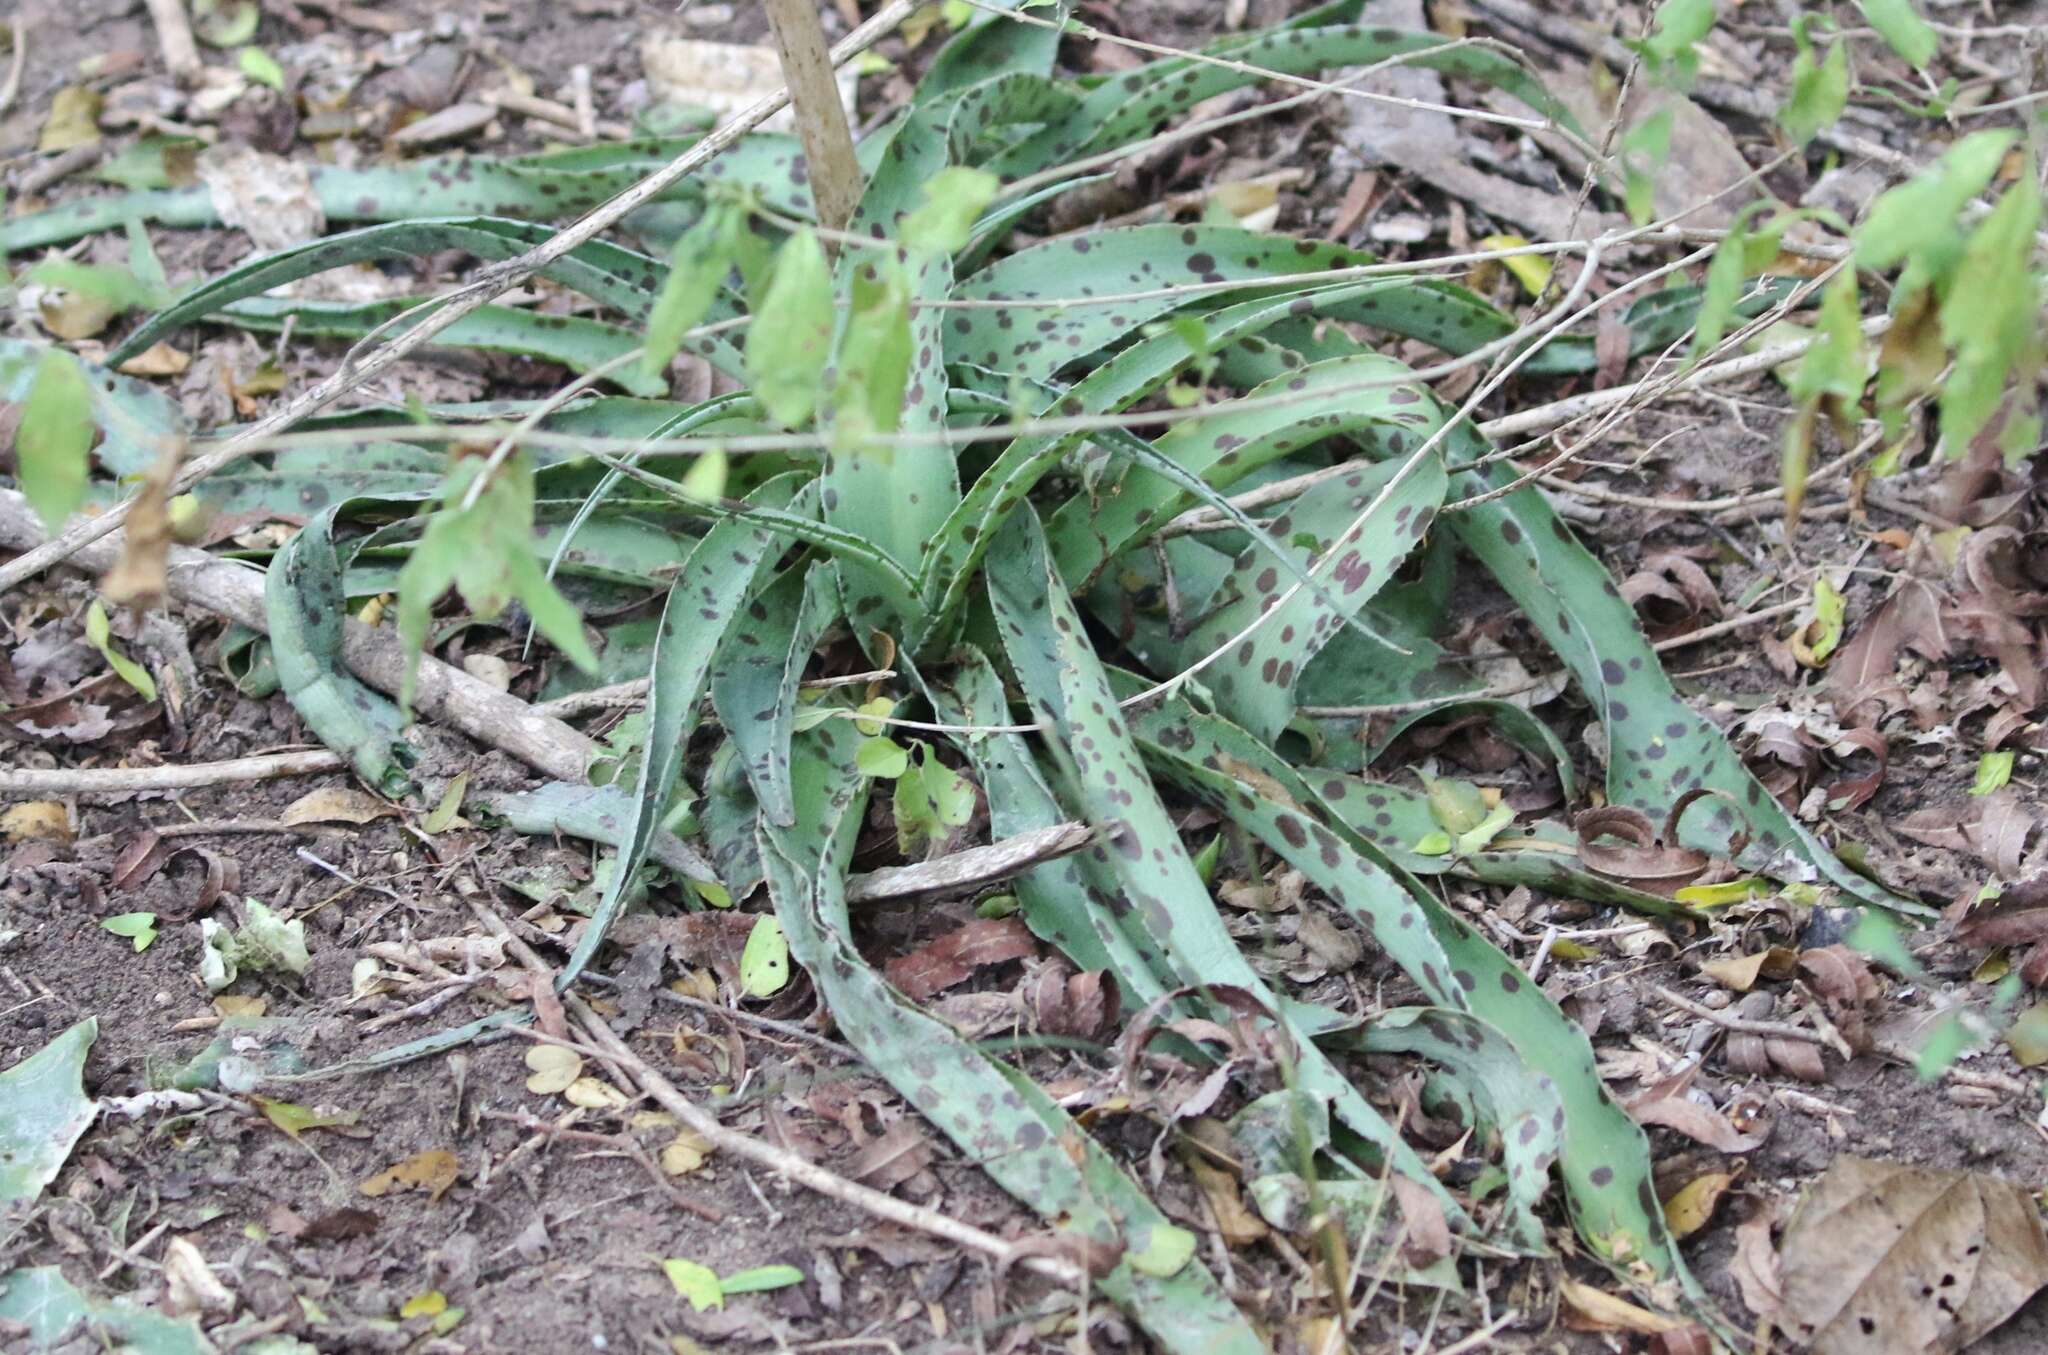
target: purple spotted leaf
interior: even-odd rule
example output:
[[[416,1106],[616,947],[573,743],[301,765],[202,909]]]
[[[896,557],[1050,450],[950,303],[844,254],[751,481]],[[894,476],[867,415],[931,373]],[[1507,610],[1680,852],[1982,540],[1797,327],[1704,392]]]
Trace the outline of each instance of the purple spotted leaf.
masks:
[[[1684,1273],[1651,1185],[1648,1144],[1634,1122],[1606,1095],[1584,1035],[1507,957],[1415,880],[1320,806],[1320,795],[1308,779],[1244,730],[1173,699],[1140,716],[1135,732],[1153,768],[1250,832],[1359,925],[1439,1005],[1470,1014],[1504,1033],[1544,1092],[1558,1097],[1564,1118],[1561,1169],[1581,1233],[1609,1255],[1641,1258],[1665,1273]]]
[[[1217,1355],[1258,1355],[1264,1344],[1204,1267],[1192,1262],[1166,1275],[1149,1274],[1128,1260],[1156,1230],[1171,1226],[1158,1208],[1099,1145],[1027,1076],[1004,1067],[941,1020],[913,1006],[861,957],[853,942],[844,884],[869,785],[854,763],[859,736],[849,721],[828,721],[801,734],[794,764],[794,823],[785,829],[761,820],[758,843],[773,903],[793,956],[810,974],[841,1033],[874,1069],[1008,1192],[1049,1220],[1056,1234],[1096,1261],[1094,1284],[1166,1350],[1212,1350]]]
[[[1074,606],[1053,571],[1039,521],[1028,511],[1010,519],[985,571],[999,633],[1035,716],[1046,726],[1046,741],[1073,809],[1103,829],[1103,838],[1089,853],[1097,864],[1113,870],[1122,890],[1111,898],[1122,926],[1147,931],[1159,947],[1177,985],[1225,985],[1248,993],[1272,1013],[1295,1010],[1268,989],[1229,934],[1146,769]],[[1427,1189],[1461,1226],[1467,1216],[1439,1185],[1416,1154],[1289,1016],[1285,1018],[1297,1061],[1293,1072],[1301,1088],[1328,1098],[1338,1119],[1389,1157],[1393,1169]]]

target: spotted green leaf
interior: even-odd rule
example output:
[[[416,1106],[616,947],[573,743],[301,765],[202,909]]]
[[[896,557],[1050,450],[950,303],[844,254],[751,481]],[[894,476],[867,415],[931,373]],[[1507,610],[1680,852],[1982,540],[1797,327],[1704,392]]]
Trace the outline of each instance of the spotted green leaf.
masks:
[[[1285,1007],[1253,970],[1224,926],[1139,758],[1081,622],[1052,568],[1036,516],[1025,512],[1010,520],[985,572],[999,632],[1036,716],[1047,725],[1047,748],[1061,769],[1075,809],[1092,822],[1116,826],[1089,854],[1115,873],[1123,891],[1113,904],[1126,927],[1141,926],[1153,936],[1179,984],[1194,986],[1224,984],[1242,990],[1279,1018]],[[1465,1217],[1405,1143],[1344,1077],[1304,1039],[1296,1038],[1299,1084],[1330,1099],[1343,1123],[1439,1199],[1451,1219]]]
[[[385,795],[397,798],[412,789],[407,771],[417,760],[417,752],[401,738],[405,719],[397,705],[364,685],[350,672],[342,657],[346,605],[340,560],[332,537],[336,508],[330,508],[311,519],[274,557],[266,576],[265,609],[277,677],[291,706],[321,743],[349,757],[358,775]]]
[[[844,1035],[872,1067],[1008,1191],[1066,1232],[1125,1258],[1094,1283],[1166,1349],[1253,1355],[1265,1347],[1202,1266],[1189,1260],[1161,1275],[1131,1265],[1132,1247],[1143,1252],[1169,1223],[1144,1193],[1027,1077],[999,1065],[942,1022],[910,1005],[862,959],[852,942],[843,885],[868,783],[851,763],[859,735],[847,721],[830,721],[798,736],[804,746],[795,762],[797,823],[786,832],[762,821],[759,843],[773,901],[795,958],[810,974]]]

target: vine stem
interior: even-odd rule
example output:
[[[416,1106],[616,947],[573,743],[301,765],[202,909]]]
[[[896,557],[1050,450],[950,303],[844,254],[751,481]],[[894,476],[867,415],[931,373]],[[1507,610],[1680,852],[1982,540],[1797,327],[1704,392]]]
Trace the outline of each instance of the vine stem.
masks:
[[[394,366],[445,329],[589,241],[723,153],[791,101],[786,87],[756,101],[661,169],[590,212],[537,247],[503,263],[483,269],[466,285],[407,312],[397,322],[417,318],[402,334],[362,358],[352,351],[332,374],[232,438],[187,462],[168,491],[171,496],[182,494],[208,476],[254,451],[272,435],[291,427]],[[97,516],[81,519],[50,540],[0,568],[0,593],[5,593],[121,527],[137,500],[132,496]],[[919,6],[922,0],[892,0],[829,53],[835,66],[852,58],[892,31]]]

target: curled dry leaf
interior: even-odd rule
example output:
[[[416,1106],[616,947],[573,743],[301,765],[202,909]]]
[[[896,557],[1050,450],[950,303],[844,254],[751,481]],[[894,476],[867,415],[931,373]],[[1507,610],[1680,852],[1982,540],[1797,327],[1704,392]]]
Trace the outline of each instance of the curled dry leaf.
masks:
[[[1559,1294],[1565,1306],[1565,1325],[1572,1330],[1599,1332],[1621,1331],[1645,1335],[1681,1330],[1690,1325],[1685,1319],[1654,1312],[1586,1284],[1565,1278],[1559,1284]]]
[[[1780,1258],[1771,1241],[1771,1211],[1760,1210],[1735,1227],[1736,1247],[1729,1266],[1744,1303],[1759,1318],[1773,1317],[1782,1303]]]
[[[1031,970],[1020,987],[1020,994],[1034,1026],[1043,1034],[1093,1041],[1106,1035],[1120,1010],[1119,991],[1113,976],[1103,969],[1074,974],[1063,961],[1056,958]]]
[[[1227,1245],[1238,1248],[1249,1247],[1266,1237],[1270,1230],[1264,1220],[1245,1205],[1236,1174],[1198,1154],[1191,1154],[1188,1163],[1191,1174],[1209,1207],[1218,1233]]]
[[[1717,1207],[1735,1180],[1734,1174],[1725,1172],[1702,1174],[1682,1187],[1663,1203],[1664,1217],[1674,1236],[1681,1239],[1691,1236],[1710,1222]]]
[[[213,1320],[232,1315],[239,1299],[218,1277],[196,1245],[186,1238],[177,1236],[167,1244],[162,1264],[166,1286],[165,1309],[174,1315],[203,1315]]]
[[[75,839],[76,834],[64,805],[57,801],[29,801],[0,812],[0,840],[19,842],[32,840],[53,842],[68,845]]]
[[[1659,845],[1655,826],[1641,811],[1626,806],[1610,805],[1584,811],[1574,820],[1580,858],[1587,867],[1601,874],[1622,880],[1650,892],[1669,895],[1703,875],[1711,860],[1704,851],[1676,845]],[[1666,832],[1666,844],[1676,843],[1675,835]],[[1673,809],[1674,826],[1679,810]]]
[[[1917,1355],[1959,1351],[2004,1321],[2048,1281],[2048,1240],[2028,1188],[1980,1173],[1934,1170],[1847,1157],[1838,1159],[1805,1198],[1784,1234],[1782,1319],[1791,1334],[1810,1343],[1814,1355]]]
[[[1653,642],[1697,628],[1705,617],[1719,617],[1725,609],[1714,582],[1698,562],[1681,553],[1666,551],[1644,555],[1640,569],[1620,585],[1621,594],[1634,606]]]
[[[1718,958],[1701,964],[1701,973],[1735,992],[1747,994],[1763,976],[1782,981],[1796,972],[1798,958],[1794,951],[1782,946],[1772,946],[1748,955]]]
[[[2018,968],[2024,980],[2037,988],[2048,980],[2048,871],[2034,873],[2005,888],[1998,899],[1972,910],[1957,924],[1954,934],[1958,942],[1986,950],[1995,947],[2028,948]]]
[[[1733,1070],[1754,1076],[1788,1075],[1810,1083],[1825,1083],[1828,1075],[1818,1046],[1800,1040],[1768,1037],[1745,1032],[1730,1032],[1723,1054],[1726,1064]],[[1747,1020],[1767,1020],[1771,1018],[1775,1000],[1769,992],[1749,993],[1734,1009],[1734,1014]]]

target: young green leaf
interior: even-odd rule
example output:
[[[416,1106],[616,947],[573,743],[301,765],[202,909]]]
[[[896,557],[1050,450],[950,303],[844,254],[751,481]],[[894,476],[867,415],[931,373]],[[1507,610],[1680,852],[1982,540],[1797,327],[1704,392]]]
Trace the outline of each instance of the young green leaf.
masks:
[[[285,72],[276,60],[263,50],[254,46],[242,48],[237,54],[237,63],[242,72],[251,79],[279,91],[283,91],[286,83]]]
[[[2015,761],[2015,753],[2009,750],[1998,750],[1984,753],[1978,763],[1974,780],[1969,792],[1973,796],[1987,796],[2007,785],[2010,781]]]
[[[909,752],[886,735],[876,735],[865,738],[858,747],[856,753],[856,765],[863,775],[879,779],[893,779],[902,777],[909,767]]]
[[[526,607],[537,628],[584,672],[595,672],[598,662],[575,609],[547,577],[532,545],[534,491],[531,467],[517,455],[499,467],[470,509],[459,506],[475,477],[485,471],[481,458],[463,458],[451,472],[443,506],[430,517],[425,531],[399,573],[398,629],[410,656],[400,702],[409,709],[418,655],[424,646],[433,605],[452,583],[479,619],[493,619],[514,598]]]
[[[1821,130],[1838,120],[1846,107],[1850,84],[1846,43],[1838,38],[1830,43],[1825,57],[1817,60],[1808,32],[1812,16],[1802,15],[1793,21],[1793,35],[1798,49],[1791,71],[1791,91],[1777,119],[1798,146],[1808,144]]]
[[[1126,1253],[1125,1259],[1132,1269],[1142,1274],[1160,1278],[1171,1277],[1192,1259],[1196,1240],[1193,1233],[1171,1224],[1154,1223],[1140,1243],[1134,1243]]]
[[[1934,57],[1938,45],[1936,33],[1918,13],[1910,0],[1856,0],[1859,9],[1892,49],[1916,68],[1924,68]]]
[[[907,249],[930,254],[954,254],[968,243],[974,223],[1001,186],[997,177],[985,170],[953,165],[933,176],[925,186],[926,203],[901,219],[900,240]]]
[[[837,432],[846,435],[893,432],[899,427],[912,357],[908,288],[901,267],[891,264],[856,267],[852,291],[853,309],[838,347],[839,372],[834,394]]]
[[[971,781],[933,757],[929,745],[918,744],[916,764],[896,779],[892,803],[900,850],[907,856],[919,856],[928,845],[942,844],[954,829],[962,828],[971,820],[976,803],[976,789]]]
[[[114,646],[111,641],[109,620],[101,603],[96,598],[88,607],[84,621],[86,638],[122,679],[147,701],[157,700],[157,689],[153,678],[147,669]]]
[[[1639,225],[1648,223],[1655,215],[1654,190],[1655,186],[1654,173],[1644,166],[1656,166],[1663,162],[1668,153],[1674,121],[1673,109],[1666,107],[1653,113],[1630,129],[1623,139],[1625,207],[1632,221]]]
[[[672,254],[670,270],[649,317],[641,366],[642,374],[650,379],[659,377],[680,348],[684,335],[703,320],[735,262],[735,244],[738,234],[747,228],[743,211],[724,202],[711,206],[693,227],[678,239]]]
[[[776,1290],[801,1283],[805,1276],[794,1265],[778,1264],[751,1268],[722,1277],[719,1282],[722,1293],[728,1295]]]
[[[806,228],[786,241],[777,255],[773,272],[745,342],[745,366],[754,394],[770,417],[785,428],[795,428],[809,420],[817,405],[824,372],[830,357],[834,314],[831,275],[823,249],[814,231]]]
[[[93,436],[93,402],[91,388],[76,360],[64,351],[50,347],[40,357],[23,410],[16,441],[18,477],[21,489],[49,532],[54,535],[83,500],[88,478],[88,458]]]
[[[695,1311],[701,1312],[711,1308],[723,1308],[724,1291],[716,1272],[698,1262],[679,1258],[669,1258],[662,1261],[662,1267],[678,1295],[687,1299]]]
[[[2007,130],[1988,130],[1967,135],[1944,154],[1936,164],[1877,198],[1858,232],[1855,261],[1858,267],[1884,271],[1951,234],[1962,208],[1992,181],[2015,137]]]
[[[1680,83],[1688,82],[1697,68],[1698,58],[1694,46],[1711,32],[1717,16],[1717,0],[1663,0],[1654,13],[1655,28],[1641,48],[1653,67],[1667,72]]]
[[[101,920],[101,927],[115,935],[131,939],[135,953],[140,953],[148,949],[158,936],[156,927],[157,915],[151,912],[131,912],[111,916]]]
[[[790,960],[788,944],[780,925],[773,916],[763,915],[754,924],[741,956],[740,977],[743,992],[754,997],[768,997],[780,991],[788,981]]]

